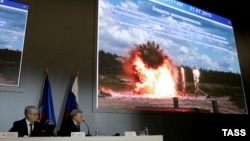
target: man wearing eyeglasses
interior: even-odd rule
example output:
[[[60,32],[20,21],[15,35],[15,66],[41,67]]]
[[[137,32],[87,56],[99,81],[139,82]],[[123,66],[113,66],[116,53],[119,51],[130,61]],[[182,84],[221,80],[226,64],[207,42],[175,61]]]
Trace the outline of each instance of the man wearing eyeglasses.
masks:
[[[39,115],[39,109],[35,106],[31,106],[33,105],[25,107],[24,114],[25,114],[25,118],[22,119],[14,122],[13,125],[9,131],[10,132],[18,132],[18,136],[21,137],[25,137],[40,136],[42,131],[42,125],[39,121],[38,119]]]

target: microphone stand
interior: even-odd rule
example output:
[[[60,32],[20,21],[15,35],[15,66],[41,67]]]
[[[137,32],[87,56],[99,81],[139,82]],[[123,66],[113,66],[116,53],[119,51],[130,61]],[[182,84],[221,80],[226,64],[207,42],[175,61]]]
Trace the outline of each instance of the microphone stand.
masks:
[[[85,121],[84,119],[83,121],[84,123],[87,127],[88,131],[86,136],[93,136],[89,133],[90,131],[89,130],[89,126],[88,125]]]

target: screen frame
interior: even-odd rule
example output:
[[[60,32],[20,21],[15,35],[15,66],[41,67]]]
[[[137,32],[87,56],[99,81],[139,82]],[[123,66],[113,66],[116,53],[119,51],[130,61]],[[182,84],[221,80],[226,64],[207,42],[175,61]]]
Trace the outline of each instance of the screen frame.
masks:
[[[97,0],[95,6],[95,26],[96,24],[95,30],[94,41],[95,39],[94,46],[94,62],[97,64],[94,64],[94,72],[93,78],[94,82],[93,87],[93,111],[96,112],[102,112],[121,113],[148,113],[167,114],[190,114],[190,112],[189,112],[167,111],[167,112],[159,110],[157,111],[139,109],[135,110],[129,109],[125,109],[113,108],[115,109],[110,108],[104,109],[106,108],[98,108],[98,60],[98,50],[99,52],[98,45],[98,28],[99,4],[99,0]],[[233,28],[232,22],[231,19],[229,19],[207,11],[192,5],[190,5],[184,2],[176,1],[169,1],[172,8],[178,8],[178,4],[175,3],[180,3],[184,4],[183,10],[186,12],[188,11],[191,14],[207,19],[208,20],[212,20],[210,19],[216,20],[226,26]],[[244,87],[244,85],[242,84],[246,109],[247,113],[245,114],[248,114],[248,112],[245,94]],[[153,1],[163,2],[163,0],[150,0]],[[212,102],[212,106],[214,106],[217,104]],[[236,43],[236,39],[234,37],[235,41]],[[173,100],[173,105],[174,103],[174,98]],[[204,114],[206,113],[201,113]]]
[[[20,58],[18,74],[17,79],[17,83],[15,84],[2,83],[1,82],[0,87],[10,86],[15,87],[20,87],[21,75],[22,62],[24,50],[25,44],[25,39],[27,30],[26,30],[28,22],[28,18],[29,8],[30,7],[29,4],[17,1],[5,0],[0,0],[0,3],[3,7],[7,7],[11,9],[15,9],[19,11],[22,11],[26,13],[24,21],[23,34],[24,34],[22,40],[22,42],[20,50],[21,54]],[[7,89],[6,91],[8,91]]]

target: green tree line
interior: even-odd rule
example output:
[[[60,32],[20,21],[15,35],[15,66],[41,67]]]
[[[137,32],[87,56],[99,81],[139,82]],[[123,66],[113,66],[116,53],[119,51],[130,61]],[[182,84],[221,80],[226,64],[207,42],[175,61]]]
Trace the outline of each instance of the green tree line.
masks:
[[[241,86],[241,78],[240,74],[231,72],[227,72],[217,71],[210,70],[200,69],[200,83],[222,84],[224,85],[235,86]],[[123,71],[122,62],[118,59],[119,57],[118,55],[109,53],[102,50],[100,50],[99,53],[99,74],[104,75],[117,75],[122,73]],[[184,66],[186,82],[193,82],[193,77],[192,68],[188,67],[189,66]]]

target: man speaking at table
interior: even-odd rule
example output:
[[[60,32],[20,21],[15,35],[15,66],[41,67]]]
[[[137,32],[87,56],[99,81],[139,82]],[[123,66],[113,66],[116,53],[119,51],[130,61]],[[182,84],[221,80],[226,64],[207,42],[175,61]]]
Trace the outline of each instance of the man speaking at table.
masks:
[[[36,106],[30,105],[31,106],[26,106],[24,112],[25,118],[22,119],[14,122],[12,127],[9,130],[9,132],[18,132],[18,136],[21,137],[27,137],[44,136],[52,136],[54,127],[53,125],[51,126],[52,125],[41,124],[39,120],[38,121],[39,114],[39,110]]]
[[[80,124],[82,123],[83,119],[82,111],[77,109],[73,109],[75,110],[72,110],[70,114],[70,118],[63,122],[61,126],[61,128],[58,132],[58,136],[71,136],[71,132],[80,132]]]

